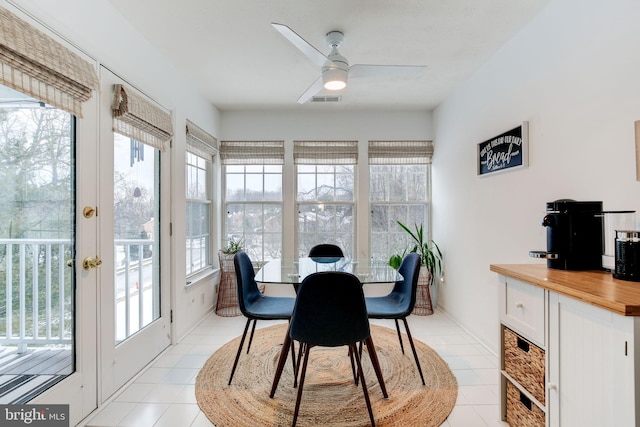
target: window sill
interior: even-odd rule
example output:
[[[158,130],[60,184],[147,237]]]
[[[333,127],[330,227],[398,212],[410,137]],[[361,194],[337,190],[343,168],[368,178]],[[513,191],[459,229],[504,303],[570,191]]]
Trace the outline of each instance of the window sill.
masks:
[[[188,277],[185,284],[185,288],[196,286],[201,283],[214,276],[220,274],[220,268],[212,268],[201,271],[192,275]]]

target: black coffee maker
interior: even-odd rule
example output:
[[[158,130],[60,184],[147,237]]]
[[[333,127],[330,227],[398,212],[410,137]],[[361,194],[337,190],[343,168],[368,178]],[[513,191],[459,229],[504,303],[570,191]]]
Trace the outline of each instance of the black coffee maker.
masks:
[[[541,224],[547,228],[547,251],[531,251],[529,256],[547,259],[547,267],[556,269],[569,270],[587,270],[602,269],[603,238],[602,207],[602,202],[582,202],[569,199],[563,199],[546,203],[546,214]]]

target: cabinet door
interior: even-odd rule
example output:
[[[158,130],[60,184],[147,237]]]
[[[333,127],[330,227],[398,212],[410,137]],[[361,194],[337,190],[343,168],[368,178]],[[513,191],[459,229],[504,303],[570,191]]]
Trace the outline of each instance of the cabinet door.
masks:
[[[550,296],[549,340],[549,378],[548,385],[550,426],[630,426],[635,425],[633,333],[634,319],[622,316],[552,292]]]

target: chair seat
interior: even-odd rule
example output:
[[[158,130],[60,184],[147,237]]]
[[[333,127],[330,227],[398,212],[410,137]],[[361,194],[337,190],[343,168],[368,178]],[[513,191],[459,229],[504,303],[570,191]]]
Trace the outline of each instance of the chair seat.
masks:
[[[247,303],[246,310],[250,317],[260,320],[289,320],[295,303],[295,299],[290,297],[282,297],[264,296],[264,295],[253,301]]]
[[[409,315],[410,313],[409,307],[410,305],[408,300],[397,295],[392,294],[388,295],[375,297],[366,297],[365,300],[368,316],[369,318],[382,319],[391,319],[395,318],[400,319]]]

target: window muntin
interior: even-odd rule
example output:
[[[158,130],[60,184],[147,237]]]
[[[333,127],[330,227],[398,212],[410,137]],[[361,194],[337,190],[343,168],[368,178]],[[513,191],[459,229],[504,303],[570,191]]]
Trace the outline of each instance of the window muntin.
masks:
[[[225,185],[226,239],[237,238],[242,239],[245,250],[254,261],[266,261],[281,257],[283,229],[282,219],[283,207],[283,192],[282,188],[283,170],[282,165],[257,165],[225,165]]]
[[[186,156],[186,272],[187,276],[197,273],[212,266],[211,241],[212,207],[211,173],[212,167],[211,161],[187,151]]]
[[[387,260],[392,254],[401,254],[410,245],[409,236],[397,223],[398,220],[412,229],[415,224],[422,224],[427,233],[429,229],[429,219],[428,215],[430,168],[429,164],[421,165],[370,165],[370,207],[371,211],[370,234],[371,257]]]
[[[313,245],[324,243],[334,243],[341,247],[345,254],[354,254],[355,220],[355,165],[306,165],[298,164],[297,169],[298,232],[297,247],[298,256],[306,256]]]

